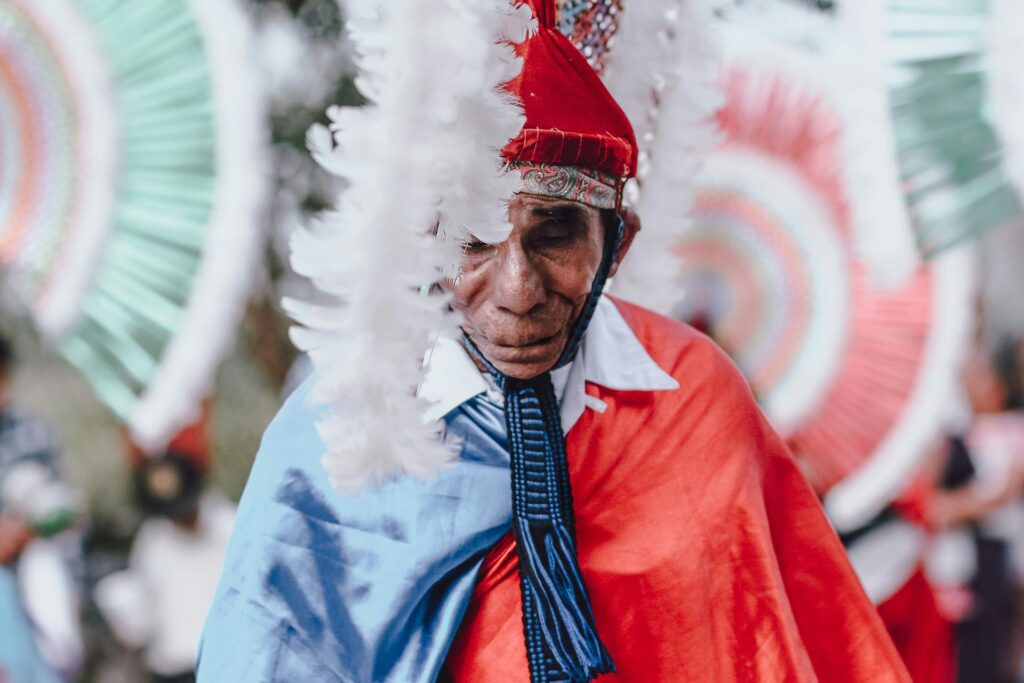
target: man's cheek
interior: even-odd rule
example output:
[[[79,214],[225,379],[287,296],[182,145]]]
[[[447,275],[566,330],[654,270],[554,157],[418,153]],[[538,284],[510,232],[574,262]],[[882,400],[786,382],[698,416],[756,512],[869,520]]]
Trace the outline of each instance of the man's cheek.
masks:
[[[473,299],[467,300],[464,294],[460,294],[453,290],[451,306],[459,318],[460,324],[467,332],[473,332],[479,329],[484,315],[479,304]]]
[[[592,286],[594,277],[596,273],[592,272],[585,268],[577,272],[577,277],[567,287],[567,298],[577,304],[582,303],[590,293]]]
[[[450,282],[448,289],[451,295],[451,299],[452,307],[461,312],[469,308],[479,288],[476,284],[471,274],[464,273],[455,280]]]

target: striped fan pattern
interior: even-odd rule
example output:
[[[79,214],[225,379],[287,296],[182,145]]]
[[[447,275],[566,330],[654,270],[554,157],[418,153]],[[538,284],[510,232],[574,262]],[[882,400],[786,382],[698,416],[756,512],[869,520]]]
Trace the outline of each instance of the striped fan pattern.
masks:
[[[676,314],[685,321],[703,319],[746,374],[773,422],[815,466],[817,479],[826,489],[856,468],[877,446],[909,398],[921,361],[930,323],[930,273],[922,270],[910,283],[892,292],[874,290],[852,249],[849,213],[840,171],[841,120],[823,98],[769,67],[732,66],[723,77],[728,104],[719,117],[727,142],[709,158],[698,194],[694,227],[677,247],[685,271],[687,296]]]
[[[127,418],[137,399],[155,376],[163,350],[181,320],[201,258],[204,232],[212,211],[216,170],[211,82],[202,37],[192,16],[175,0],[134,3],[127,10],[122,3],[82,0],[79,6],[101,38],[116,89],[122,146],[119,196],[107,242],[82,307],[80,325],[60,346],[67,358],[89,376],[103,399],[123,418]]]
[[[922,255],[930,257],[1019,213],[1022,205],[1006,171],[1003,145],[993,122],[993,59],[990,38],[993,27],[992,0],[860,0],[844,4],[844,13],[860,27],[866,57],[877,55],[884,60],[877,87],[887,89],[896,161],[907,204]]]
[[[141,0],[125,3],[114,0],[7,0],[0,9],[0,170],[15,182],[0,182],[0,254],[8,281],[45,333],[90,380],[102,400],[131,427],[143,445],[157,447],[194,413],[237,324],[259,236],[258,208],[265,185],[261,167],[262,115],[248,69],[246,18],[233,1]]]
[[[808,46],[828,42],[829,24],[816,20],[808,25],[809,41],[750,34],[750,26],[727,33],[726,66],[721,80],[727,101],[719,116],[725,143],[707,158],[696,200],[695,225],[677,246],[688,294],[675,313],[683,320],[702,320],[745,372],[773,424],[787,439],[820,492],[846,488],[834,520],[840,528],[861,521],[895,496],[937,435],[969,324],[969,266],[954,252],[917,268],[895,288],[878,285],[858,249],[844,160],[849,122],[840,109],[825,55]]]

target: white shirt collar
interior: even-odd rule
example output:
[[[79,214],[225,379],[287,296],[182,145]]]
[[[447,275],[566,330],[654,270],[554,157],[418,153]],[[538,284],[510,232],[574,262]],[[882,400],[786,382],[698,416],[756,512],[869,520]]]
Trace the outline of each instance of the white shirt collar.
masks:
[[[598,304],[577,358],[571,365],[552,373],[556,391],[560,398],[560,415],[564,433],[568,432],[588,407],[603,413],[604,403],[585,393],[586,383],[597,384],[609,389],[625,391],[654,391],[679,389],[679,383],[656,364],[630,328],[613,302],[605,296]],[[424,415],[424,421],[436,421],[475,396],[488,391],[488,383],[460,343],[454,339],[441,338],[427,356],[427,374],[418,394],[432,404]]]

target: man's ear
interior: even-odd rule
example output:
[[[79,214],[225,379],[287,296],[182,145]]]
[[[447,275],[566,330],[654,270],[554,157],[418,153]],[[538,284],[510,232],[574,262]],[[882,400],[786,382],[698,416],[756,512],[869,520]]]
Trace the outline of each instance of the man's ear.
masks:
[[[622,261],[629,250],[636,236],[641,231],[641,223],[637,214],[631,208],[623,207],[620,212],[624,225],[624,229],[621,244],[617,256],[610,269],[609,277],[614,277]]]

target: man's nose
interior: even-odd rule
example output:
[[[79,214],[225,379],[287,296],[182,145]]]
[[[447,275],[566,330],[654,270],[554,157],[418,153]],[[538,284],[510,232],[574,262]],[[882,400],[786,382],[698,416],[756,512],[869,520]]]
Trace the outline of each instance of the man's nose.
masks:
[[[496,304],[503,310],[518,315],[526,315],[536,307],[544,304],[546,300],[546,291],[543,274],[522,247],[517,244],[511,244],[502,249],[499,263]]]

